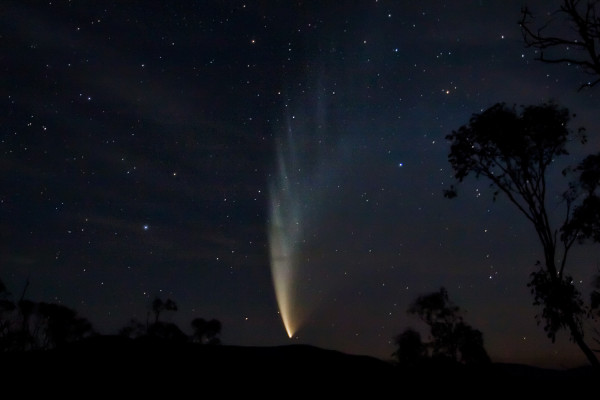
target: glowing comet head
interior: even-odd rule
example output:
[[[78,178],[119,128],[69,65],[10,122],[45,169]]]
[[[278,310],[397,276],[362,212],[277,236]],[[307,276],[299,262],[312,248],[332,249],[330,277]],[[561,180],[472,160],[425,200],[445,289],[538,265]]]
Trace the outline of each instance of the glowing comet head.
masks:
[[[293,271],[291,257],[285,255],[285,243],[281,243],[286,239],[280,233],[274,232],[270,233],[270,249],[272,276],[279,309],[287,334],[291,338],[295,331],[296,327],[292,317],[292,305],[293,301],[291,288]]]

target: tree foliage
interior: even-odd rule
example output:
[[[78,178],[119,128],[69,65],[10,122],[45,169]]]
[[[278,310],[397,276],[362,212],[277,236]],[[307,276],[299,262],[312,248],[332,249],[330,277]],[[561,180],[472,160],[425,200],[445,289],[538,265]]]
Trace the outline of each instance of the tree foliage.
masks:
[[[575,170],[580,173],[580,181],[570,184],[564,194],[565,216],[563,222],[557,227],[553,224],[547,202],[547,180],[548,170],[558,157],[568,154],[566,144],[577,138],[585,143],[583,129],[574,132],[569,129],[570,115],[568,110],[551,103],[523,107],[520,113],[515,107],[509,108],[503,103],[498,103],[481,113],[473,115],[469,122],[447,136],[450,146],[449,160],[458,182],[462,182],[469,175],[488,180],[494,189],[494,199],[502,192],[532,224],[542,245],[544,257],[543,262],[538,262],[539,269],[531,274],[529,285],[534,296],[534,304],[543,307],[537,321],[543,322],[547,336],[554,341],[558,331],[564,328],[570,332],[571,338],[582,350],[592,365],[600,367],[598,360],[583,338],[582,320],[588,316],[580,293],[574,285],[571,277],[565,273],[569,251],[575,242],[584,238],[590,224],[598,224],[583,218],[599,210],[586,206],[598,185],[595,159],[585,161]],[[455,186],[445,191],[446,197],[452,198],[458,194]]]
[[[451,142],[449,161],[459,182],[471,174],[489,179],[495,188],[505,193],[533,223],[538,218],[536,214],[544,200],[546,185],[546,172],[556,157],[567,154],[565,145],[572,135],[567,128],[570,117],[568,110],[551,103],[544,104],[540,106],[526,106],[519,115],[515,108],[510,108],[504,103],[497,103],[483,112],[472,117],[468,125],[464,125],[445,138]],[[456,193],[453,188],[444,192],[447,197],[454,197]]]

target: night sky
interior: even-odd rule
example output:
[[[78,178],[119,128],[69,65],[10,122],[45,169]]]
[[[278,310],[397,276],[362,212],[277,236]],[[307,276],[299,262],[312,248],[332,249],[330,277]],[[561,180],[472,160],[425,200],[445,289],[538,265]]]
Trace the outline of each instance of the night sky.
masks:
[[[101,333],[114,334],[132,318],[145,322],[153,298],[173,299],[180,309],[163,315],[187,332],[193,317],[221,320],[223,344],[269,346],[297,343],[391,359],[393,337],[408,327],[423,328],[406,310],[415,297],[446,287],[451,300],[465,311],[465,321],[484,334],[484,345],[493,360],[561,368],[587,363],[564,331],[553,345],[537,324],[527,281],[543,253],[532,226],[504,196],[494,203],[487,182],[468,178],[456,199],[444,199],[443,192],[453,181],[445,136],[466,123],[472,115],[500,102],[528,105],[553,100],[577,114],[570,127],[586,126],[590,141],[585,147],[573,145],[564,164],[574,163],[600,147],[597,89],[577,90],[589,77],[573,66],[541,64],[533,50],[525,48],[518,24],[522,4],[541,16],[559,7],[559,1],[168,1],[3,1],[0,7],[0,52],[2,116],[0,146],[0,278],[17,298],[29,278],[28,299],[61,303],[75,309]],[[295,298],[306,317],[289,340],[279,312],[270,265],[269,228],[275,211],[291,216],[284,221],[297,226],[291,246],[296,249]],[[597,247],[575,246],[568,268],[583,293],[589,293],[592,276],[600,262]],[[558,167],[548,203],[559,213],[558,195],[567,187]]]

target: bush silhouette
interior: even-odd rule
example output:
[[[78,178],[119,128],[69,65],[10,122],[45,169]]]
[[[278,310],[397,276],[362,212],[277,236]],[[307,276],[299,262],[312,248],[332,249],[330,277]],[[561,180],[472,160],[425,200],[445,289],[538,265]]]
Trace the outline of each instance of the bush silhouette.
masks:
[[[217,336],[221,333],[221,324],[219,320],[213,319],[207,321],[202,318],[197,318],[191,321],[191,325],[193,329],[192,340],[194,343],[207,344],[220,344],[220,340]]]

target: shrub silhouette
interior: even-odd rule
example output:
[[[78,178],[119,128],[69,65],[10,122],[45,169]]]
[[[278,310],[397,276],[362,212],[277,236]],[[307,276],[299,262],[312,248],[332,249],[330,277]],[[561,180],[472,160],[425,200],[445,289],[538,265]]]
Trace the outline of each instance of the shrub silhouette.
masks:
[[[213,319],[207,321],[202,318],[197,318],[191,321],[191,325],[193,330],[192,339],[193,343],[208,344],[220,344],[220,340],[217,336],[221,331],[221,324],[219,320]]]
[[[148,328],[145,336],[149,338],[156,339],[163,341],[175,343],[184,343],[188,341],[188,336],[174,323],[163,322],[158,322],[151,324]]]

